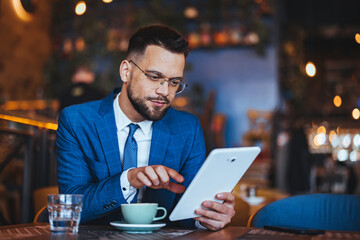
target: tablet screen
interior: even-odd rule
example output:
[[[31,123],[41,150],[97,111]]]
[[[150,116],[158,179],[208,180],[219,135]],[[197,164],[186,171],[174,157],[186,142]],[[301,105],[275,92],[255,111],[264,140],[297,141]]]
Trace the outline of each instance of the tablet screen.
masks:
[[[231,192],[235,186],[255,159],[260,152],[260,147],[240,147],[238,148],[225,148],[212,150],[206,159],[204,163],[182,196],[169,217],[170,221],[174,221],[196,217],[200,215],[195,214],[195,209],[201,207],[201,203],[206,200],[219,201],[219,200],[215,198],[216,194],[222,192]]]

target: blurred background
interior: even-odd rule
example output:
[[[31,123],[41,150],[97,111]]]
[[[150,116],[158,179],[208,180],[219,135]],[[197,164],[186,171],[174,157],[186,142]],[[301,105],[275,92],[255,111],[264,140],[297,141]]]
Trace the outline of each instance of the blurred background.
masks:
[[[118,73],[119,64],[124,59],[129,37],[140,27],[152,24],[165,24],[181,32],[189,42],[193,50],[188,57],[184,76],[189,86],[173,103],[174,108],[190,112],[199,117],[205,134],[208,153],[215,148],[260,145],[262,152],[234,190],[238,206],[243,206],[244,218],[237,214],[232,224],[242,225],[255,210],[267,203],[292,195],[307,193],[333,193],[360,194],[360,59],[360,0],[295,0],[291,1],[281,0],[93,0],[82,1],[74,0],[1,0],[0,5],[0,224],[31,222],[37,211],[46,203],[41,201],[41,190],[56,191],[56,163],[55,146],[58,112],[69,105],[101,98],[111,92],[113,88],[121,86],[121,80]]]

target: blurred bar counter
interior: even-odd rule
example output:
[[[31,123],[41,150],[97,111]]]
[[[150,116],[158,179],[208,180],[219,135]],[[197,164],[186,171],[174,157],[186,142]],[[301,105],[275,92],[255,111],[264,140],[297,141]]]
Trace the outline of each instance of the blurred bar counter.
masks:
[[[31,113],[19,111],[1,111],[0,109],[0,119],[10,121],[27,125],[34,126],[40,128],[44,128],[50,130],[57,130],[58,125],[56,120],[51,118],[34,113]]]

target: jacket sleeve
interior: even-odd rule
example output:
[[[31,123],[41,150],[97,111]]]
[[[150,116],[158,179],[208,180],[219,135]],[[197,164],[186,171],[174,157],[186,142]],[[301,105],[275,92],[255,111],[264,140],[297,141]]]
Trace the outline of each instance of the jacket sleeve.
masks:
[[[184,147],[190,147],[190,151],[188,156],[185,161],[180,170],[180,174],[185,177],[184,186],[187,188],[195,176],[205,160],[206,154],[205,142],[202,128],[198,119],[197,118],[195,122],[194,135],[191,144]],[[187,219],[179,221],[179,225],[182,227],[195,227],[195,219]],[[178,195],[175,200],[175,206],[180,198]]]
[[[80,137],[79,137],[72,121],[77,118],[76,111],[65,109],[61,113],[59,117],[59,124],[57,132],[57,137],[56,141],[57,145],[57,168],[59,192],[65,194],[83,194],[83,208],[81,216],[81,222],[88,222],[88,221],[100,218],[110,213],[118,210],[122,203],[126,203],[120,187],[120,175],[121,173],[101,179],[96,179],[96,178],[89,168]],[[104,166],[100,165],[95,167],[100,168]]]

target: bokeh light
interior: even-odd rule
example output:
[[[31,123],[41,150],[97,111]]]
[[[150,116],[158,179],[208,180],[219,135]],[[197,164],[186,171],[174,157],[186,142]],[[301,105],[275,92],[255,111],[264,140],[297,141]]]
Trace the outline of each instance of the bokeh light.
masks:
[[[342,139],[341,143],[344,148],[348,148],[350,146],[351,142],[351,138],[350,134],[347,134],[343,136]]]
[[[320,134],[316,134],[314,138],[314,145],[317,146],[317,147],[322,145],[325,144],[326,140],[326,135],[323,133],[318,133]]]
[[[316,73],[316,68],[314,64],[315,63],[309,62],[306,64],[305,71],[306,69],[306,74],[311,77],[314,77]]]
[[[343,149],[342,149],[338,151],[337,156],[338,160],[341,161],[346,161],[348,159],[348,155],[349,155],[347,150]]]
[[[83,15],[85,13],[86,9],[86,5],[85,1],[79,1],[76,6],[75,9],[75,13],[78,15]]]
[[[354,108],[352,112],[352,116],[355,120],[359,119],[360,115],[360,113],[359,109],[355,108],[355,110]]]
[[[324,126],[320,126],[317,131],[318,135],[320,133],[326,134],[326,128]]]
[[[335,148],[339,145],[340,141],[340,140],[337,134],[334,132],[334,133],[329,135],[329,141],[330,141],[333,148]]]
[[[12,0],[13,7],[17,15],[21,20],[25,21],[29,21],[33,19],[32,15],[26,11],[24,9],[20,0]]]
[[[338,95],[336,95],[333,100],[333,102],[336,107],[340,107],[342,104],[342,100],[340,96]]]
[[[356,33],[355,36],[355,40],[359,45],[360,43],[360,34],[358,33]]]
[[[356,134],[353,138],[353,143],[354,147],[359,148],[360,146],[360,134]]]
[[[198,15],[198,11],[195,7],[191,6],[190,6],[186,8],[185,8],[184,12],[184,16],[187,18],[192,19],[196,18]]]
[[[351,152],[349,156],[350,161],[354,162],[358,160],[358,152],[354,150],[354,151]]]

